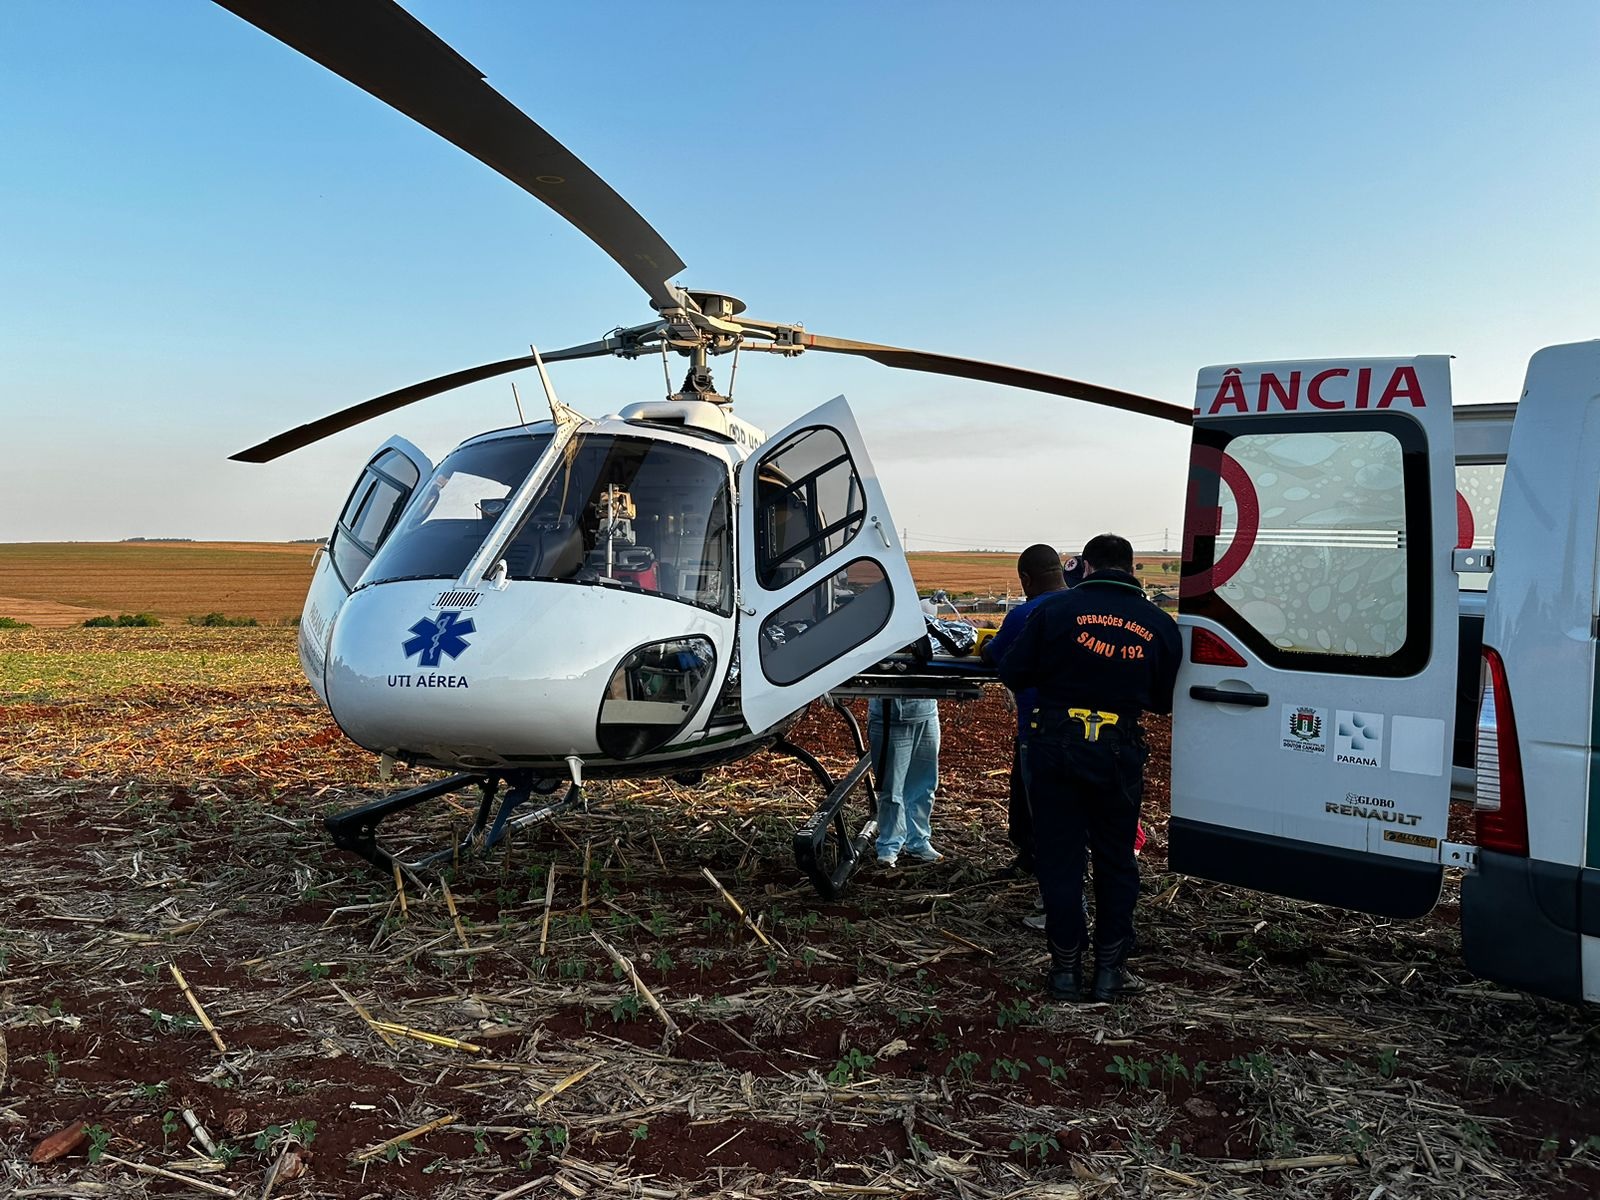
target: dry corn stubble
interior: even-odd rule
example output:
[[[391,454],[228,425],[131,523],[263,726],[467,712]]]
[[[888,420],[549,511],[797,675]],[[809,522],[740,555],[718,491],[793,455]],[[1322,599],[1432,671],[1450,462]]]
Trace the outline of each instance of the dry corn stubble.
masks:
[[[178,1186],[156,1169],[246,1195],[293,1152],[303,1179],[275,1180],[275,1194],[486,1196],[538,1182],[568,1195],[1017,1194],[1048,1185],[1083,1196],[1216,1190],[1239,1196],[1559,1196],[1598,1184],[1593,1020],[1488,989],[1464,976],[1450,915],[1398,926],[1163,875],[1165,743],[1156,725],[1142,923],[1152,995],[1123,1009],[1048,1007],[1036,988],[1043,946],[1016,921],[1031,906],[1028,886],[985,883],[981,870],[1002,863],[1010,719],[996,697],[946,712],[943,787],[934,817],[945,863],[886,876],[867,868],[844,903],[818,904],[794,873],[787,842],[813,799],[804,769],[766,755],[713,774],[696,790],[651,780],[594,785],[595,811],[518,835],[508,854],[408,892],[404,920],[392,879],[328,851],[316,818],[380,790],[375,762],[344,741],[297,675],[292,629],[13,632],[0,659],[0,940],[0,1019],[12,1075],[0,1106],[0,1152],[17,1190],[109,1184],[122,1195]],[[87,1115],[104,1156],[23,1165],[35,1144]],[[797,731],[835,770],[848,762],[838,730],[814,714]],[[172,960],[227,1042],[220,1055],[164,964]],[[443,805],[417,822],[416,837],[443,840],[457,817]],[[183,1110],[223,1137],[214,1154],[191,1142]],[[786,953],[755,939],[702,866]],[[663,1013],[680,1033],[662,1052]]]

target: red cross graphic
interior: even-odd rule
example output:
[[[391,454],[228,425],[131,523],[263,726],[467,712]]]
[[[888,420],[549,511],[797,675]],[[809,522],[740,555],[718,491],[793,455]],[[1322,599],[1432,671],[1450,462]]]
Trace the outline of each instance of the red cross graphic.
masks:
[[[1254,546],[1260,519],[1259,501],[1252,481],[1242,465],[1219,449],[1195,444],[1191,453],[1191,470],[1215,474],[1233,495],[1237,516],[1236,527],[1227,550],[1219,556],[1213,550],[1211,566],[1180,577],[1179,596],[1187,598],[1205,595],[1224,585],[1240,570]],[[1220,507],[1204,505],[1198,482],[1191,478],[1188,488],[1184,530],[1183,554],[1186,569],[1191,568],[1196,556],[1195,542],[1200,537],[1219,537],[1222,527],[1222,511]]]

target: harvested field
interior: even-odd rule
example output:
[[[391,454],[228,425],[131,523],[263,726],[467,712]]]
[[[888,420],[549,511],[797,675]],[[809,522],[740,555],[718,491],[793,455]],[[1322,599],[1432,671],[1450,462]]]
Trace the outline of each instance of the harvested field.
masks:
[[[101,614],[150,612],[170,624],[214,611],[276,625],[299,615],[309,581],[315,545],[303,543],[144,542],[140,543],[0,543],[0,615],[43,628],[64,628]],[[1014,553],[920,552],[907,555],[914,579],[922,591],[943,587],[953,595],[1018,593]],[[1175,557],[1140,554],[1140,578],[1150,586],[1172,588],[1175,577],[1161,568]]]
[[[148,612],[172,624],[213,612],[271,623],[285,622],[301,613],[316,545],[301,543],[132,542],[128,543],[0,543],[0,615],[44,627],[59,627],[61,614],[41,620],[29,615],[26,602],[40,601],[84,610],[72,625],[95,615]]]
[[[923,591],[942,587],[953,595],[978,594],[1019,594],[1015,553],[958,551],[954,552],[914,552],[906,555],[916,584]],[[1170,589],[1175,586],[1176,575],[1162,569],[1165,564],[1176,564],[1177,556],[1139,553],[1136,557],[1139,577],[1147,586]]]
[[[246,1197],[891,1196],[1580,1197],[1600,1191],[1596,1018],[1473,982],[1460,965],[1453,894],[1430,919],[1401,924],[1241,893],[1165,871],[1165,730],[1155,722],[1139,968],[1154,988],[1126,1006],[1065,1007],[1041,1002],[1042,940],[1018,926],[1031,890],[985,879],[1008,855],[1002,833],[1011,724],[999,697],[945,709],[942,798],[934,819],[945,862],[909,871],[864,870],[844,902],[819,904],[793,868],[788,839],[813,802],[803,770],[766,754],[711,775],[696,789],[649,781],[594,785],[592,810],[518,836],[507,851],[403,888],[326,846],[318,818],[415,779],[378,780],[373,760],[347,744],[296,672],[291,629],[0,631],[0,1195],[45,1196],[209,1194]],[[835,768],[846,762],[836,716],[814,708],[797,733]],[[417,833],[442,840],[466,815],[442,803]],[[707,867],[752,916],[749,929],[700,872]],[[660,1012],[610,955],[629,960]]]

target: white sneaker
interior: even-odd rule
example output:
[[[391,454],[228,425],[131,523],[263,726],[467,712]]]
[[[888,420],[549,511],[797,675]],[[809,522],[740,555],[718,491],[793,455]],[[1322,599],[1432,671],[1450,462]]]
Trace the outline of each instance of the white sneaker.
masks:
[[[878,855],[877,862],[879,866],[887,868],[893,868],[897,866],[898,862],[898,854],[890,854],[888,855]]]
[[[1028,914],[1021,918],[1021,923],[1025,928],[1036,931],[1044,932],[1046,928],[1046,914],[1042,913]]]
[[[935,863],[943,860],[943,854],[930,845],[922,849],[905,851],[909,857],[923,863]]]

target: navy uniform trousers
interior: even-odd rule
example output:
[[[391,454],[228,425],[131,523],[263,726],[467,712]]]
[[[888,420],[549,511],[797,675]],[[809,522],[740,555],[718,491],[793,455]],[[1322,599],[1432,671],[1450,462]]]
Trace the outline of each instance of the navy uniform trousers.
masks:
[[[1046,910],[1046,932],[1053,952],[1066,955],[1089,946],[1083,900],[1086,849],[1093,853],[1096,908],[1094,958],[1097,965],[1120,965],[1133,943],[1133,916],[1140,882],[1133,850],[1143,792],[1143,769],[1149,753],[1133,714],[1125,714],[1116,726],[1102,726],[1097,740],[1089,741],[1082,723],[1063,708],[1034,709],[1024,760],[1036,852],[1036,869]]]

